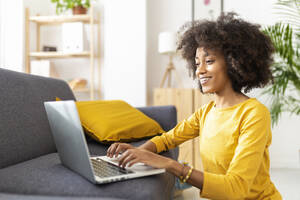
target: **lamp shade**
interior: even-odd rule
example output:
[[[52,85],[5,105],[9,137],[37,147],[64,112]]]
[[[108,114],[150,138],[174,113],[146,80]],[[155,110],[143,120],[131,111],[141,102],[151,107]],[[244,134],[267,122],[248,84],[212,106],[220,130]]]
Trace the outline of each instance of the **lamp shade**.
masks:
[[[159,34],[159,47],[158,49],[159,53],[163,54],[174,53],[176,52],[176,33],[172,32],[163,32]]]

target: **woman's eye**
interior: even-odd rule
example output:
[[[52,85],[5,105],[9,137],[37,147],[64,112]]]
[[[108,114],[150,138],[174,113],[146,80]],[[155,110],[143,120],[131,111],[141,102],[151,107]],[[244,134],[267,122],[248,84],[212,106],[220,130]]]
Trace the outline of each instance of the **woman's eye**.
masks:
[[[206,60],[207,65],[208,64],[211,64],[215,61],[213,60]]]

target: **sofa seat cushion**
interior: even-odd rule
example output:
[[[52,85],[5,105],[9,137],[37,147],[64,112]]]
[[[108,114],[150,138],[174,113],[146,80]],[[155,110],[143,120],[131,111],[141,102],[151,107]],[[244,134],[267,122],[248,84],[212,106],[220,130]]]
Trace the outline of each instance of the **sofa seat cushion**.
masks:
[[[82,197],[58,196],[48,196],[34,195],[12,194],[4,193],[0,193],[0,199],[3,200],[122,200],[120,199],[112,198],[108,198],[90,197]]]
[[[60,161],[57,153],[54,153],[43,156],[21,163],[8,167],[0,169],[0,175],[1,179],[0,184],[0,191],[7,193],[44,195],[59,196],[95,197],[104,197],[128,199],[158,199],[170,199],[172,194],[172,189],[174,185],[174,176],[168,173],[146,177],[119,182],[112,183],[101,185],[94,185],[87,180],[76,173],[64,167]]]

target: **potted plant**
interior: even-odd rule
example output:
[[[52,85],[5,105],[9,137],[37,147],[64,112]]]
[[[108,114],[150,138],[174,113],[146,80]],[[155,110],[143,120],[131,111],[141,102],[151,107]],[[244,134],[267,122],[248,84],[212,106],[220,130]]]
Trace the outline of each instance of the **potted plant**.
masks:
[[[79,14],[86,14],[87,12],[87,10],[90,6],[90,0],[51,0],[51,2],[56,4],[56,13],[59,14],[64,12],[70,9],[72,9],[72,12],[74,15]]]
[[[279,0],[276,4],[277,8],[284,17],[286,22],[278,23],[272,26],[268,26],[263,30],[265,34],[269,35],[274,45],[275,51],[275,61],[272,67],[272,72],[274,79],[274,83],[263,92],[271,96],[271,106],[270,110],[272,119],[272,125],[277,124],[280,117],[283,112],[288,112],[300,116],[300,4],[298,0]]]

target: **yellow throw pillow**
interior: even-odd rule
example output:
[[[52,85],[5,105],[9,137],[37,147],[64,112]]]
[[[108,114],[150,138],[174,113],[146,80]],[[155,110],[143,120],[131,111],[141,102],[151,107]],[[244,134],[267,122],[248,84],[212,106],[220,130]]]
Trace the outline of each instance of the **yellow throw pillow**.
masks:
[[[109,143],[117,141],[125,142],[134,141],[138,139],[144,138],[148,138],[165,132],[160,126],[157,122],[147,116],[137,109],[125,102],[120,100],[100,100],[98,101],[84,101],[76,102],[76,104],[82,125],[87,133],[93,138],[98,141],[104,143]]]

